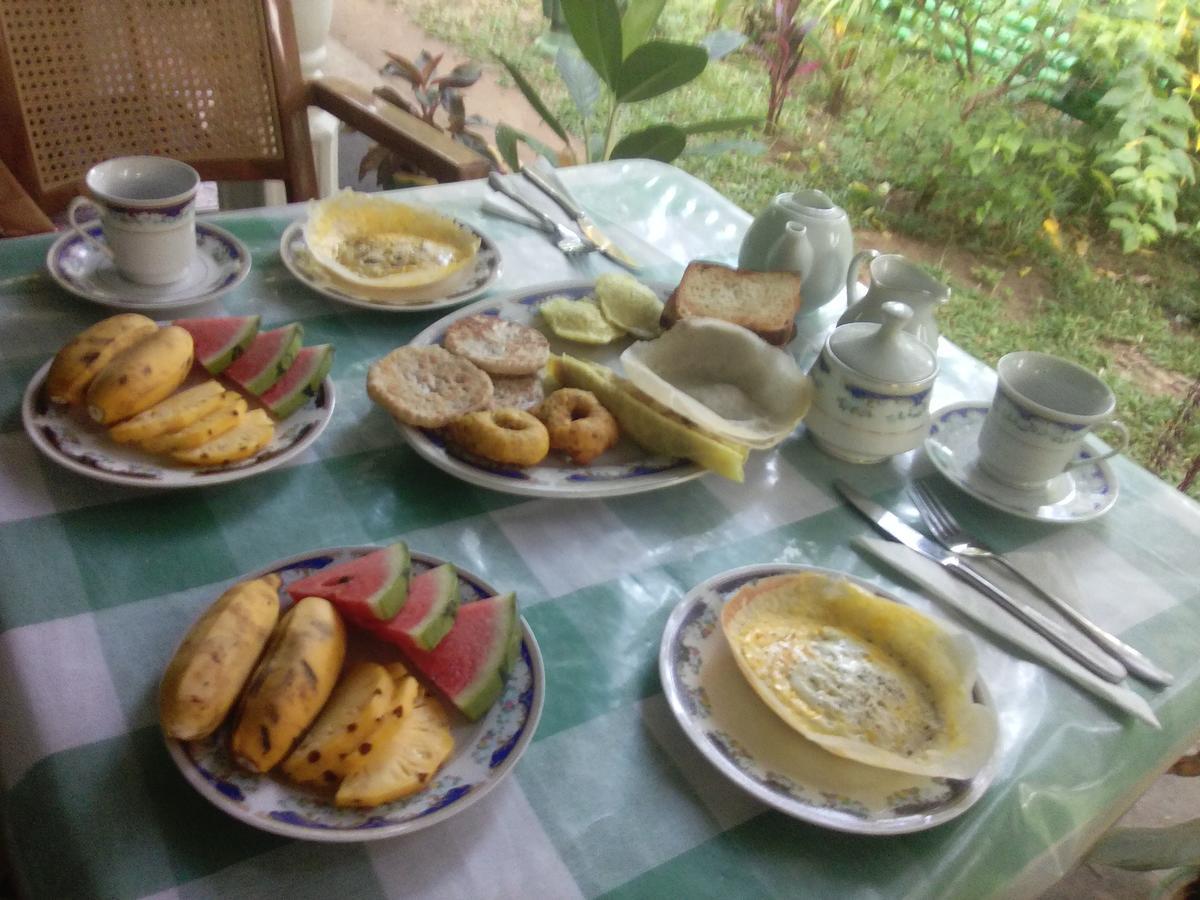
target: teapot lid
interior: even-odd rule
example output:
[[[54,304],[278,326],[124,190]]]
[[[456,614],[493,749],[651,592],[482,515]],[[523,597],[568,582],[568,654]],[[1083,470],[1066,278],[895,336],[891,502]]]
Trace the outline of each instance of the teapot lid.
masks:
[[[903,330],[914,311],[906,304],[890,301],[882,304],[883,324],[856,322],[837,327],[828,339],[828,350],[846,366],[861,374],[881,382],[900,382],[911,383],[923,381],[933,376],[937,370],[936,354],[919,338]]]

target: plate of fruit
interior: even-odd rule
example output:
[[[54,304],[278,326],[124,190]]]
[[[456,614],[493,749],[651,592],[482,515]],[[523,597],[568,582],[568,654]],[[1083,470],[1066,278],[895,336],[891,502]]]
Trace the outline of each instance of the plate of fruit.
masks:
[[[240,480],[282,464],[310,446],[329,423],[335,403],[333,383],[328,376],[335,355],[332,345],[303,346],[303,327],[297,323],[264,330],[259,316],[178,319],[162,324],[140,314],[124,313],[99,321],[70,340],[32,378],[23,397],[22,420],[29,438],[49,459],[79,474],[111,483],[154,488],[178,488]]]
[[[621,496],[673,486],[700,477],[708,469],[740,482],[747,449],[702,429],[634,387],[620,374],[620,356],[635,340],[656,338],[668,288],[644,285],[621,273],[596,279],[547,285],[497,299],[485,299],[450,313],[369,367],[367,393],[397,421],[407,442],[427,461],[464,481],[502,492],[531,496],[573,498]]]
[[[190,627],[165,668],[159,690],[159,716],[170,756],[185,777],[206,799],[235,818],[268,832],[319,842],[356,842],[389,838],[421,829],[455,815],[487,794],[510,772],[532,739],[544,704],[545,682],[540,650],[511,593],[498,593],[480,578],[438,558],[414,552],[401,541],[384,547],[343,547],[310,552],[272,564],[227,588]]]

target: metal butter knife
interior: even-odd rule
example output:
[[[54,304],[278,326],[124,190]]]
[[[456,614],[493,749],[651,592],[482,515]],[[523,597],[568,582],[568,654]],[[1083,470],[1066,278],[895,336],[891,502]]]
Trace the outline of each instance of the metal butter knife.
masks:
[[[1113,683],[1120,682],[1127,674],[1125,668],[1113,658],[1100,652],[1089,643],[1083,644],[1072,640],[1073,634],[1038,611],[1016,601],[981,574],[952,553],[914,529],[901,519],[839,479],[835,479],[834,486],[841,495],[884,534],[940,565],[951,574],[971,586],[1048,640],[1063,652],[1098,676]]]
[[[519,173],[552,200],[572,219],[582,234],[598,248],[605,256],[634,273],[638,272],[641,267],[613,243],[595,224],[581,207],[563,190],[550,183],[548,179],[530,167],[524,165]]]

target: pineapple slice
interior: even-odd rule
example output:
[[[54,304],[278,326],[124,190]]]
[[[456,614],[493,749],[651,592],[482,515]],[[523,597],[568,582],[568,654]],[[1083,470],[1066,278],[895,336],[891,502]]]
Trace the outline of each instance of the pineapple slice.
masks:
[[[231,430],[241,422],[248,409],[248,403],[236,391],[224,391],[220,396],[220,404],[213,410],[191,424],[179,429],[158,434],[137,442],[139,447],[151,453],[169,453],[197,447]]]
[[[340,682],[308,733],[282,764],[283,772],[294,781],[333,784],[341,778],[333,769],[333,764],[342,756],[368,740],[386,712],[391,709],[394,690],[392,677],[382,665],[368,662],[356,666]]]
[[[172,452],[173,459],[192,465],[206,466],[227,464],[249,458],[269,444],[275,433],[274,423],[263,409],[255,409],[246,414],[235,428],[193,449]]]
[[[180,430],[203,418],[223,404],[222,396],[224,388],[215,380],[209,380],[177,393],[142,412],[110,428],[109,435],[117,443],[139,443],[159,435]]]
[[[380,747],[387,744],[399,728],[404,717],[408,714],[423,695],[423,690],[414,677],[404,675],[395,681],[393,694],[386,710],[377,720],[374,728],[367,737],[338,754],[328,767],[334,777],[325,776],[325,782],[330,783],[359,771],[380,752]]]
[[[400,726],[388,740],[379,742],[379,750],[361,769],[344,779],[335,796],[335,804],[341,807],[371,807],[407,796],[423,789],[443,763],[449,758],[454,746],[447,715],[441,704],[434,698],[425,695],[400,721]]]

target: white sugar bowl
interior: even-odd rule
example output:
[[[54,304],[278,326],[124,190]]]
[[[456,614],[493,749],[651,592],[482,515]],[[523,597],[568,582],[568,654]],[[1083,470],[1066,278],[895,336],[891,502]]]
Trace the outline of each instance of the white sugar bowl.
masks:
[[[804,421],[813,441],[824,452],[852,463],[876,463],[919,446],[928,432],[930,395],[938,372],[936,353],[904,328],[913,314],[911,308],[897,301],[882,304],[882,324],[859,322],[839,326],[830,334],[809,374],[814,386],[814,401]]]

